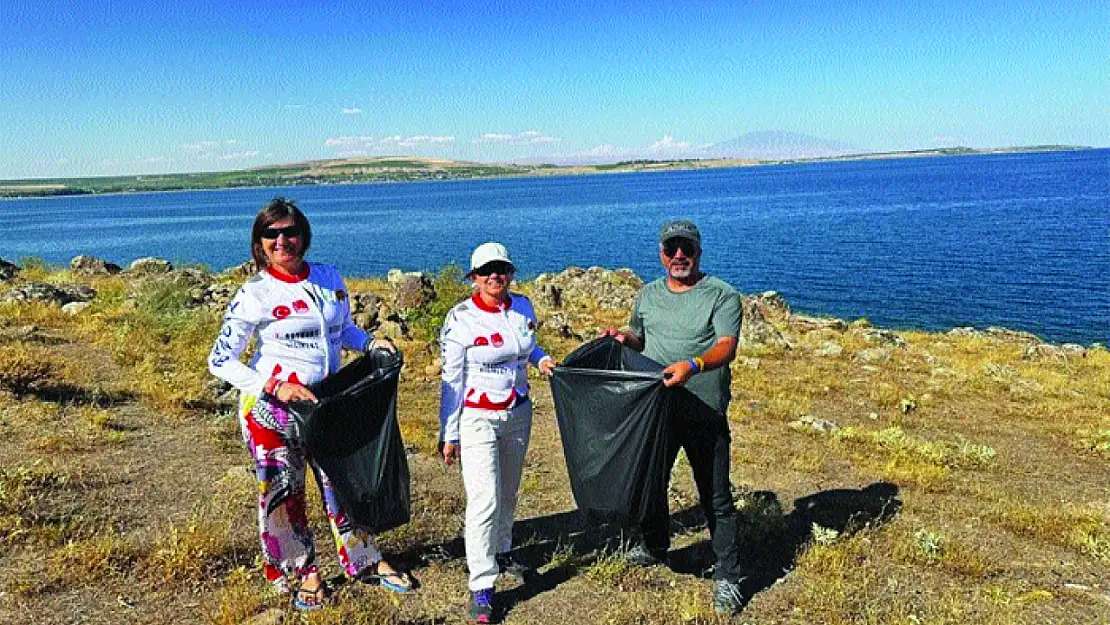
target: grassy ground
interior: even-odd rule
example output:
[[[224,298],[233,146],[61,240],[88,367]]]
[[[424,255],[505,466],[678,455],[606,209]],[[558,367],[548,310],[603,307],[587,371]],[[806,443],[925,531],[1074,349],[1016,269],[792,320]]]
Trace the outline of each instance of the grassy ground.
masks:
[[[671,489],[674,543],[670,568],[630,569],[619,556],[619,532],[584,525],[574,512],[548,386],[537,379],[535,427],[523,482],[516,538],[521,558],[539,568],[538,580],[500,588],[507,622],[664,623],[997,624],[1110,622],[1110,484],[1110,354],[1099,348],[1080,357],[1024,355],[1024,343],[1003,337],[897,332],[903,344],[878,344],[860,328],[789,333],[793,349],[748,348],[733,366],[733,475],[744,523],[744,550],[757,574],[745,585],[753,597],[743,613],[730,621],[711,612],[707,538],[686,463],[680,457]],[[466,291],[441,282],[444,299],[413,313],[399,404],[413,478],[412,523],[379,538],[390,559],[413,569],[423,588],[404,598],[364,585],[342,584],[314,490],[310,485],[321,562],[337,589],[329,608],[304,618],[262,584],[255,533],[254,485],[232,413],[211,400],[204,362],[220,313],[186,310],[175,287],[149,282],[138,291],[124,278],[81,278],[39,267],[22,279],[89,282],[99,290],[92,308],[73,317],[47,305],[0,304],[0,500],[0,623],[184,623],[292,622],[323,623],[450,623],[462,621],[466,574],[460,535],[464,496],[457,470],[434,459],[438,398],[429,340],[445,307]],[[622,322],[626,314],[577,300],[563,310],[585,333]],[[558,357],[581,341],[547,334],[543,340]],[[387,292],[381,280],[352,280],[351,290]]]

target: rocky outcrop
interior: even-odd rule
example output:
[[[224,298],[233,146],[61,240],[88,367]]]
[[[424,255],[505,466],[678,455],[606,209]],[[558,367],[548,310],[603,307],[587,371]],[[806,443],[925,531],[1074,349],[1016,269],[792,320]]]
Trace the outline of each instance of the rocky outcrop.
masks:
[[[373,330],[379,326],[379,316],[382,310],[382,303],[380,297],[373,293],[367,292],[355,294],[353,292],[350,297],[352,314],[352,318],[355,324],[361,328],[368,330]]]
[[[171,272],[173,268],[172,264],[166,260],[154,257],[144,257],[135,260],[131,263],[128,269],[128,273],[135,275],[165,274]]]
[[[96,295],[96,291],[90,287],[81,285],[73,285],[57,286],[45,283],[34,282],[14,287],[9,290],[1,297],[0,301],[11,302],[44,302],[56,305],[60,307],[73,302],[85,302],[92,301]]]
[[[434,285],[430,277],[421,272],[404,272],[399,269],[391,269],[387,275],[387,281],[391,288],[391,305],[396,310],[402,311],[417,308],[435,297]]]
[[[742,346],[765,345],[782,349],[791,349],[791,344],[785,337],[771,322],[765,312],[772,315],[781,314],[782,308],[775,304],[781,300],[775,292],[767,292],[773,295],[765,300],[764,295],[742,296],[742,319],[740,342]]]
[[[121,272],[120,266],[92,256],[86,255],[78,255],[71,259],[70,264],[71,271],[78,275],[113,275]]]
[[[544,273],[536,277],[534,283],[536,303],[548,309],[558,309],[585,301],[590,301],[603,308],[626,310],[630,311],[644,283],[631,269],[624,268],[613,270],[596,267],[585,269],[578,267],[571,267],[559,273]]]
[[[15,277],[15,276],[20,270],[19,266],[1,259],[0,260],[0,281],[8,281]]]

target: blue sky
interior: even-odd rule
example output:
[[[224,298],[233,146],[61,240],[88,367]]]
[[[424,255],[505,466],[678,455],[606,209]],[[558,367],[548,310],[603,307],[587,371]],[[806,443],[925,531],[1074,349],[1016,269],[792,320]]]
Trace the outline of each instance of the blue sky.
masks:
[[[990,147],[1052,143],[1110,146],[1110,2],[926,1],[904,9],[882,3],[774,2],[438,2],[202,2],[0,1],[0,179],[223,170],[308,159],[366,155],[416,155],[487,161],[571,161],[693,157],[707,145],[766,129],[800,133],[876,151],[958,145]]]

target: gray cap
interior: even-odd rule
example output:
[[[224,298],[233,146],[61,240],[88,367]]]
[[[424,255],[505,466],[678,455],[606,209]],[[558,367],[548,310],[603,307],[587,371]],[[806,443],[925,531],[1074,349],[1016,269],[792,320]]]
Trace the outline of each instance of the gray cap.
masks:
[[[663,225],[660,232],[660,241],[661,243],[673,238],[682,238],[695,242],[700,248],[701,240],[701,236],[697,227],[693,222],[683,219],[668,222]]]

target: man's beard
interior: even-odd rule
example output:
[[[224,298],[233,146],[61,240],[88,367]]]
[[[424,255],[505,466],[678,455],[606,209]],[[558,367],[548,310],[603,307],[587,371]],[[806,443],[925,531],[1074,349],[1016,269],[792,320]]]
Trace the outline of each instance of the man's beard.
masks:
[[[681,264],[681,265],[672,263],[669,267],[669,273],[672,278],[681,279],[689,278],[694,273],[694,267],[692,263]]]

